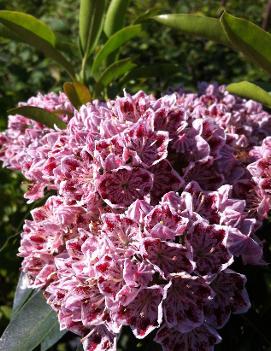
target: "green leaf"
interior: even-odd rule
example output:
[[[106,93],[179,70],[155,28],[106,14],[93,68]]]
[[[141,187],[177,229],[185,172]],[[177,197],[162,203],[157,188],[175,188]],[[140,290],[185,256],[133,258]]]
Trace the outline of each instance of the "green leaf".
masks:
[[[38,107],[30,106],[22,106],[20,107],[14,108],[8,111],[8,113],[13,115],[18,114],[41,123],[45,125],[50,128],[54,128],[55,124],[58,128],[62,129],[66,129],[66,124],[56,115],[58,114],[53,113]]]
[[[243,82],[229,84],[227,87],[227,91],[231,92],[230,93],[238,95],[245,98],[250,99],[257,101],[270,108],[271,108],[271,94],[266,91],[257,85],[249,82],[247,81],[241,81]]]
[[[60,331],[60,326],[58,320],[55,320],[54,324],[44,340],[41,342],[41,346],[40,351],[46,351],[49,349],[59,341],[67,332],[68,331],[64,330]]]
[[[122,84],[124,84],[130,80],[134,79],[135,80],[139,78],[149,78],[153,77],[162,78],[166,78],[173,74],[180,72],[180,66],[175,64],[159,63],[161,64],[154,64],[146,66],[138,67],[134,68],[131,72],[126,75],[122,81]]]
[[[117,61],[111,65],[103,72],[98,81],[96,85],[95,90],[96,94],[99,94],[102,89],[106,87],[113,81],[119,78],[130,71],[137,66],[136,65],[136,64],[132,62],[130,58],[128,58]]]
[[[64,91],[70,101],[76,109],[78,109],[84,104],[91,101],[91,96],[88,88],[84,85],[78,82],[65,82],[63,86]]]
[[[239,50],[253,62],[258,65],[271,74],[271,34],[265,31],[253,23],[247,20],[232,16],[226,12],[224,12],[221,17],[221,23],[229,39],[233,46]]]
[[[162,13],[163,13],[164,10],[159,7],[160,8],[154,7],[147,10],[141,14],[135,19],[134,24],[140,23],[150,19],[150,18],[158,15]]]
[[[73,69],[71,65],[65,58],[55,47],[56,42],[56,38],[53,32],[46,24],[32,16],[21,12],[1,10],[0,13],[0,22],[4,25],[22,41],[30,45],[43,52],[47,56],[54,60],[64,68],[73,79],[75,75]]]
[[[81,0],[80,4],[79,27],[80,44],[83,51],[84,57],[87,58],[94,49],[100,36],[102,28],[106,1],[104,0]]]
[[[25,273],[21,273],[18,281],[13,302],[12,313],[12,317],[19,311],[31,295],[33,293],[33,289],[26,288],[25,278],[26,279]]]
[[[124,44],[130,40],[135,37],[142,36],[144,33],[142,26],[138,24],[139,25],[134,25],[128,26],[120,30],[111,36],[97,54],[94,60],[92,67],[92,74],[96,80],[98,77],[98,73],[100,68],[102,64],[107,58],[111,53],[118,49]]]
[[[111,0],[109,7],[106,14],[104,26],[104,31],[108,38],[109,37],[113,34],[118,31],[123,27],[124,23],[125,13],[126,15],[128,5],[130,0]]]
[[[56,40],[54,32],[43,22],[28,14],[20,12],[13,11],[1,10],[0,13],[0,21],[13,31],[13,24],[28,32],[34,34],[38,37],[45,41],[54,46]]]
[[[30,298],[16,314],[5,330],[0,340],[0,351],[32,351],[42,342],[51,331],[55,325],[57,318],[56,314],[46,302],[41,292],[37,292]]]
[[[58,50],[63,52],[67,55],[71,56],[75,54],[78,49],[78,46],[66,36],[62,34],[58,33],[56,33],[56,42],[55,46]]]
[[[211,40],[227,45],[231,45],[225,33],[219,20],[215,18],[198,15],[186,14],[165,14],[162,15],[151,17],[156,21],[162,24],[181,31],[186,34],[191,35],[202,37]]]
[[[3,38],[11,40],[19,41],[20,40],[18,36],[16,36],[16,34],[3,25],[1,25],[0,30],[0,37]]]
[[[0,305],[0,319],[2,319],[2,317],[3,317],[9,320],[11,316],[12,311],[10,307],[5,305]]]

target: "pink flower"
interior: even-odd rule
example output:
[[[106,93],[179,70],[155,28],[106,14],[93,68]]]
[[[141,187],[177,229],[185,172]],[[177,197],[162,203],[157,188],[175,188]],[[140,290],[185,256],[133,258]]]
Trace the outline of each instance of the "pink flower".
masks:
[[[161,269],[163,275],[167,276],[171,273],[177,273],[182,271],[190,273],[192,272],[195,266],[194,262],[192,260],[192,252],[184,246],[179,244],[163,241],[157,238],[148,238],[144,240],[144,246],[145,252],[144,257],[153,264]]]
[[[203,326],[198,327],[187,333],[182,333],[177,330],[173,328],[170,328],[165,325],[162,326],[155,337],[155,341],[160,344],[161,344],[163,351],[181,350],[184,351],[192,351],[196,350],[213,351],[214,349],[214,345],[219,343],[221,340],[221,338],[217,332],[212,328],[205,324],[201,325]]]
[[[113,208],[130,206],[129,205],[137,199],[142,199],[146,198],[150,191],[152,187],[152,182],[153,182],[151,173],[143,169],[135,169],[128,167],[124,168],[120,168],[111,172],[110,174],[106,174],[102,176],[98,188],[99,193],[106,203]]]
[[[212,296],[210,287],[208,285],[201,277],[193,276],[183,272],[171,276],[171,280],[172,284],[169,289],[164,305],[165,322],[170,327],[178,330],[183,333],[188,332],[201,325],[204,321],[204,307]]]
[[[153,210],[147,215],[145,219],[145,223],[146,235],[156,238],[165,239],[163,240],[169,239],[174,240],[175,236],[179,236],[183,234],[186,229],[187,229],[188,219],[173,213],[170,208],[167,204],[160,204],[153,208]]]
[[[154,176],[153,182],[153,186],[151,191],[151,195],[152,203],[155,204],[159,201],[164,194],[170,191],[178,191],[183,186],[184,182],[183,178],[176,172],[168,160],[163,160],[149,169],[149,170]]]
[[[224,269],[232,263],[232,257],[228,250],[226,245],[227,235],[227,228],[222,226],[214,225],[208,225],[203,222],[195,224],[187,234],[186,239],[192,247],[193,251],[193,259],[196,263],[196,270],[199,274],[203,275],[214,274],[219,271]]]
[[[127,131],[126,132],[123,139],[125,150],[125,159],[132,158],[132,163],[135,165],[141,165],[147,168],[156,164],[167,157],[167,151],[169,140],[168,133],[160,131],[156,132],[146,128],[144,123],[142,123]]]
[[[92,328],[88,334],[84,339],[83,342],[84,350],[87,351],[116,351],[117,349],[117,340],[116,336],[108,331],[104,325],[100,325]]]
[[[74,321],[80,319],[85,327],[89,327],[97,325],[97,323],[102,323],[105,312],[104,297],[100,292],[95,284],[92,283],[92,286],[83,285],[79,285],[70,290],[66,295],[63,304],[64,309],[70,312],[73,316]]]
[[[19,256],[23,258],[22,269],[27,275],[30,287],[42,289],[47,301],[57,313],[61,328],[80,334],[85,351],[116,351],[116,341],[122,326],[129,326],[137,338],[141,339],[153,332],[164,351],[182,350],[187,351],[212,350],[221,339],[215,329],[223,328],[232,313],[245,313],[250,306],[245,286],[246,280],[244,276],[229,269],[235,258],[241,256],[243,263],[263,265],[263,245],[255,233],[269,213],[271,201],[271,116],[256,102],[246,101],[229,94],[224,86],[201,84],[199,94],[180,91],[157,99],[141,91],[133,96],[124,91],[124,96],[105,102],[95,100],[75,110],[63,93],[40,94],[19,105],[37,106],[57,113],[67,124],[67,129],[50,128],[19,115],[10,116],[7,130],[0,134],[0,157],[4,166],[22,172],[29,184],[25,197],[31,202],[44,197],[49,189],[57,194],[48,198],[44,205],[31,211],[32,220],[26,220],[22,232]]]
[[[240,313],[245,313],[250,308],[250,304],[247,292],[245,288],[246,278],[242,275],[238,273],[234,272],[230,270],[225,270],[216,277],[211,284],[211,286],[215,294],[214,298],[210,301],[206,308],[206,312],[208,324],[209,324],[216,328],[222,328],[226,324],[230,317],[231,313],[239,314]]]
[[[127,306],[120,306],[117,314],[117,318],[121,320],[124,325],[129,325],[131,328],[135,336],[140,339],[151,333],[153,330],[159,327],[162,321],[162,304],[166,294],[166,290],[159,286],[154,285],[154,286],[147,288],[141,290],[138,294],[136,298]]]
[[[95,268],[96,275],[97,279],[97,284],[100,291],[105,297],[111,299],[109,300],[115,301],[117,294],[121,289],[125,283],[123,277],[123,269],[124,261],[110,255],[105,255],[96,263]]]
[[[113,246],[115,251],[120,255],[126,255],[129,248],[138,248],[140,244],[140,234],[139,230],[138,223],[133,221],[132,219],[128,218],[124,215],[121,215],[110,213],[103,215],[102,219],[104,224],[102,230],[104,235],[110,242]]]

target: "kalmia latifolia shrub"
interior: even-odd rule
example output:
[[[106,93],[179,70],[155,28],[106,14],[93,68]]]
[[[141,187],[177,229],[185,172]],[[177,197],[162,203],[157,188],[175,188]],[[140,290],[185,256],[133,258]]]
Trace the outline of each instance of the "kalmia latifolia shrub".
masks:
[[[221,339],[218,332],[228,321],[231,314],[245,313],[250,307],[245,276],[232,270],[231,266],[236,258],[245,264],[264,265],[262,244],[255,234],[270,209],[271,179],[271,116],[257,103],[232,96],[222,86],[201,84],[197,95],[180,91],[157,99],[141,91],[134,95],[125,94],[109,102],[94,101],[75,111],[63,93],[43,95],[31,98],[25,105],[37,106],[60,113],[67,126],[65,130],[51,129],[19,115],[10,116],[8,128],[1,136],[1,159],[6,167],[21,171],[30,184],[25,197],[31,202],[44,197],[44,191],[53,190],[55,195],[50,196],[43,206],[32,211],[32,220],[25,221],[18,255],[23,258],[21,270],[27,274],[30,287],[42,289],[48,303],[57,312],[61,328],[70,330],[81,336],[86,351],[116,350],[117,337],[123,325],[129,326],[137,338],[141,339],[153,332],[155,341],[166,351],[181,350],[187,351],[212,350]]]

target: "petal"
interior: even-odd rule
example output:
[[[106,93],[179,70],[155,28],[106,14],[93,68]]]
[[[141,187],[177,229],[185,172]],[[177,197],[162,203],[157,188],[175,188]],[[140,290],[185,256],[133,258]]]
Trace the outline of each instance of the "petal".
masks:
[[[205,305],[211,297],[211,290],[205,281],[205,280],[200,277],[194,276],[184,273],[180,273],[172,275],[172,284],[168,291],[168,295],[164,304],[164,312],[166,323],[169,327],[177,328],[181,332],[188,332],[202,324],[204,320],[204,316],[203,309]]]
[[[154,340],[162,346],[163,351],[200,351],[198,350],[207,351],[214,351],[214,345],[220,342],[221,338],[214,329],[210,327],[205,324],[187,333],[182,333],[172,328],[168,328],[165,324],[160,328]]]

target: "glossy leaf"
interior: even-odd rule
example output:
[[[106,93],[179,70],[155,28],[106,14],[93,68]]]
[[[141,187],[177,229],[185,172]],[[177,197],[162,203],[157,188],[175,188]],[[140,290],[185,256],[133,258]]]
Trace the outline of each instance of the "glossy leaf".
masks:
[[[25,13],[14,11],[0,10],[0,21],[9,28],[13,31],[13,24],[28,32],[33,34],[43,40],[54,46],[56,41],[55,35],[51,29],[45,23],[30,15]]]
[[[88,88],[84,85],[78,82],[65,82],[63,86],[64,91],[70,101],[76,109],[78,109],[84,104],[91,101],[91,96]]]
[[[229,39],[235,47],[239,50],[252,61],[264,69],[271,75],[271,34],[265,31],[253,23],[247,20],[232,16],[226,12],[224,12],[221,17],[221,23]]]
[[[243,82],[228,84],[227,89],[230,93],[238,95],[245,98],[250,99],[257,101],[270,108],[271,108],[271,94],[266,91],[257,85],[249,82],[247,81],[241,81]]]
[[[136,64],[132,62],[130,58],[129,58],[117,61],[111,65],[103,72],[98,81],[95,88],[96,94],[100,94],[99,93],[103,88],[108,86],[111,82],[119,78],[127,73],[137,66],[136,65]]]
[[[186,34],[191,35],[202,37],[211,40],[227,45],[230,45],[229,41],[225,33],[219,20],[215,18],[197,15],[187,14],[165,14],[162,15],[151,17],[156,21],[162,24],[181,31]]]
[[[104,31],[108,38],[109,37],[122,28],[124,24],[124,20],[128,5],[129,5],[130,0],[111,0],[109,7],[106,14],[104,26]]]
[[[58,128],[62,129],[66,129],[66,125],[56,114],[40,108],[32,106],[23,106],[15,108],[14,108],[8,111],[8,113],[13,115],[18,114],[41,123],[45,125],[50,128],[54,128],[55,124]]]
[[[142,36],[144,33],[142,26],[138,24],[139,25],[136,25],[128,26],[120,30],[111,36],[97,54],[94,60],[92,67],[92,75],[93,75],[95,79],[97,79],[99,70],[101,66],[103,63],[111,53],[118,49],[124,44],[126,43],[133,38],[140,36]]]
[[[0,339],[0,351],[32,351],[42,342],[51,331],[55,325],[57,318],[56,314],[46,302],[41,292],[37,292],[31,297],[15,315],[14,317],[7,327]]]
[[[84,57],[88,57],[89,55],[94,49],[101,33],[105,8],[106,0],[81,0],[80,4],[79,27],[79,32],[80,42]]]
[[[47,56],[54,60],[64,68],[69,74],[73,78],[75,75],[73,69],[71,65],[59,51],[55,48],[56,38],[54,34],[50,28],[46,24],[32,16],[21,12],[1,10],[0,13],[0,22],[8,28],[17,38],[43,52]]]
[[[25,273],[21,273],[18,281],[13,302],[12,313],[12,317],[19,311],[34,291],[33,289],[26,288],[26,277]]]
[[[46,337],[41,343],[40,351],[46,351],[56,344],[67,332],[68,331],[64,330],[60,331],[60,326],[58,320],[56,319],[49,333],[48,333]]]

